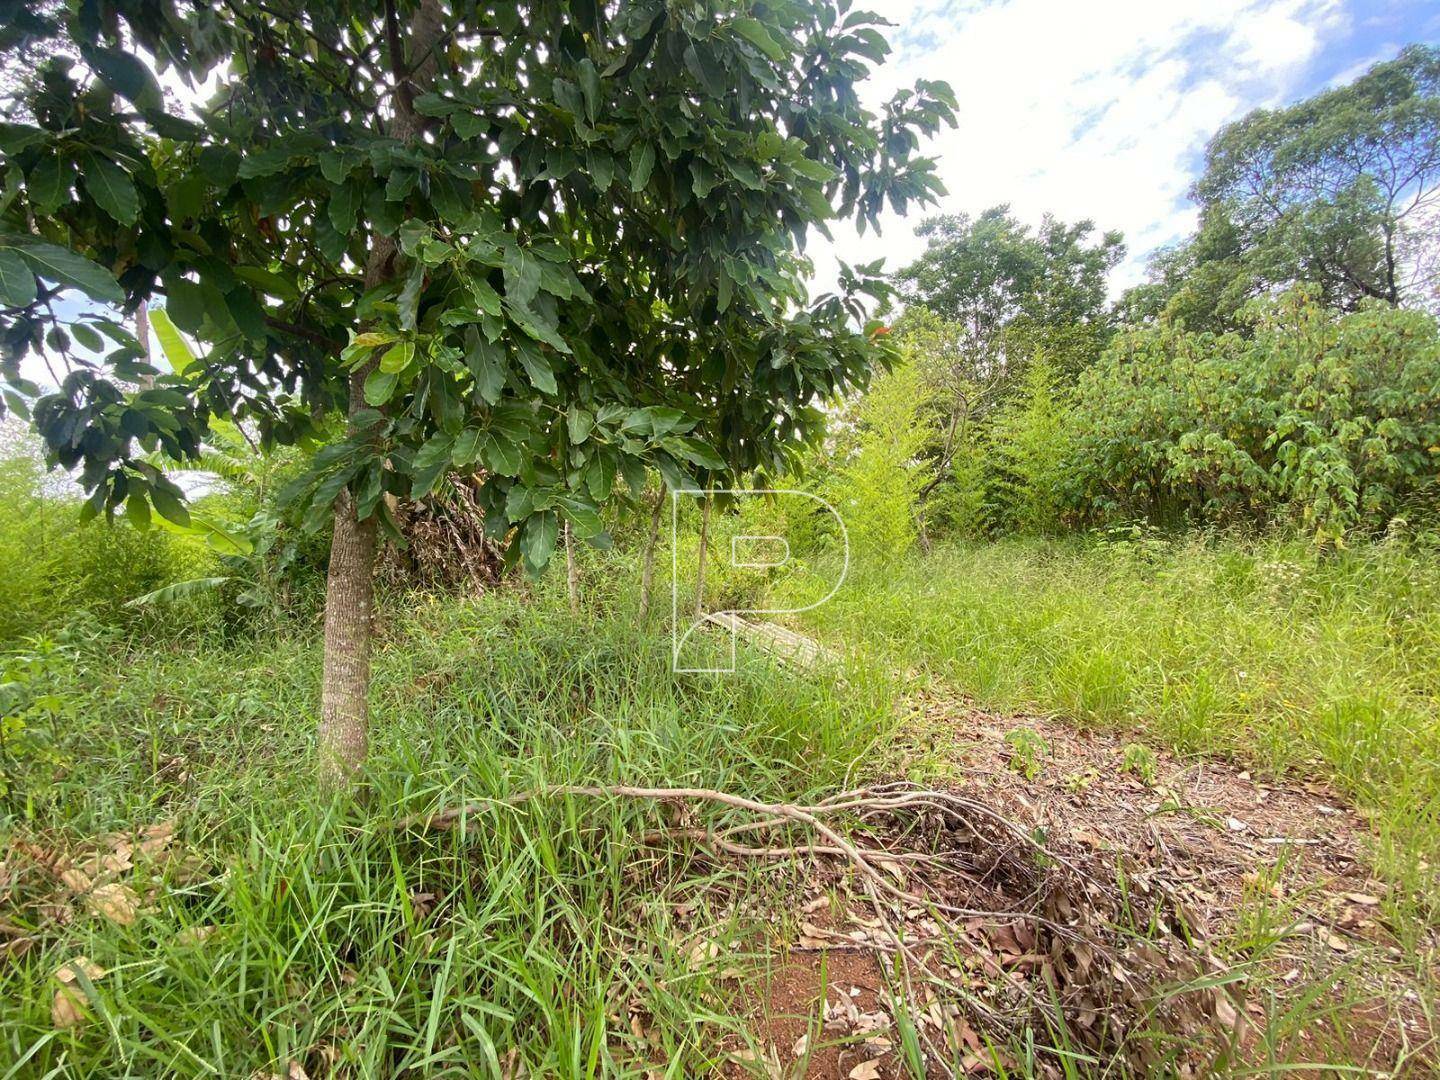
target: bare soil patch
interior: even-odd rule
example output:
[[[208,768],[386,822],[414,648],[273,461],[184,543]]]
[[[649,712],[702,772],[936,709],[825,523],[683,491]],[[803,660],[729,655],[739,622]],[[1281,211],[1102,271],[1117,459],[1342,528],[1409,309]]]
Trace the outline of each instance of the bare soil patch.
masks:
[[[875,919],[875,903],[857,888],[852,868],[827,860],[796,864],[797,933],[769,971],[752,1015],[764,1052],[740,1055],[738,1072],[772,1076],[875,1078],[907,1075],[897,1016],[903,1011],[925,1039],[921,1047],[928,1075],[989,1074],[999,1063],[1014,1068],[1000,1028],[1025,1016],[1043,1035],[1048,1017],[1061,1017],[1076,1050],[1092,1058],[1081,1074],[1145,1075],[1157,1067],[1191,1076],[1279,1051],[1294,1063],[1329,1061],[1406,1075],[1433,1075],[1432,1036],[1412,954],[1401,949],[1386,919],[1385,885],[1373,876],[1367,857],[1373,840],[1364,818],[1328,785],[1257,778],[1240,765],[1136,751],[1126,739],[1041,717],[1004,717],[975,708],[960,695],[926,692],[909,699],[904,752],[933,773],[938,758],[944,787],[1020,825],[1063,866],[1039,864],[1029,873],[1004,836],[969,834],[944,817],[871,818],[870,848],[945,856],[887,867],[908,892],[956,908],[1013,909],[1014,918],[985,915],[936,921],[922,904],[898,905],[889,921]],[[1273,1016],[1316,985],[1325,987],[1316,1025],[1277,1033]],[[907,990],[897,975],[894,920],[918,961]],[[1146,1044],[1158,1031],[1176,1039],[1163,1053]],[[1019,728],[1039,736],[1008,739]],[[1052,1059],[1040,1071],[1061,1075]]]

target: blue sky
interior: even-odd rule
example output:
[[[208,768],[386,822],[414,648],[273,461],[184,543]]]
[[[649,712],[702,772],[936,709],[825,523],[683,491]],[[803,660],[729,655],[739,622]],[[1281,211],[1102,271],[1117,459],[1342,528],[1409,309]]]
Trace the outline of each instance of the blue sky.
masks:
[[[1086,218],[1124,233],[1131,253],[1111,282],[1116,291],[1142,278],[1147,254],[1190,233],[1197,215],[1186,194],[1197,174],[1206,141],[1219,127],[1255,108],[1281,105],[1350,79],[1412,41],[1440,42],[1440,3],[1430,0],[873,0],[865,5],[891,19],[892,59],[867,86],[865,97],[875,103],[918,78],[946,79],[961,103],[959,125],[930,145],[949,192],[938,211],[975,213],[1005,201],[1021,219],[1036,221],[1048,210],[1067,220]],[[912,234],[920,216],[884,219],[881,239],[836,227],[834,244],[812,244],[819,290],[832,285],[835,257],[857,263],[885,255],[887,268],[899,268],[924,246]]]

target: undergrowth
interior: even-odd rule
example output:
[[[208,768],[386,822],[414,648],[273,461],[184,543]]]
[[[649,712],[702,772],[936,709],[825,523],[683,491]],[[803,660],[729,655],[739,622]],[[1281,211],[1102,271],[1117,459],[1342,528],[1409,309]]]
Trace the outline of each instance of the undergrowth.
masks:
[[[1322,555],[1301,541],[1170,540],[1143,533],[1123,533],[1109,539],[1019,540],[945,546],[930,555],[876,566],[859,559],[838,595],[801,619],[830,641],[849,641],[892,668],[934,677],[996,710],[1037,710],[1086,724],[1131,731],[1181,752],[1225,755],[1277,775],[1329,780],[1369,814],[1377,835],[1379,868],[1400,886],[1391,895],[1399,916],[1422,925],[1440,916],[1433,866],[1440,865],[1440,565],[1440,554],[1390,542]],[[803,602],[819,574],[777,591],[781,599]]]
[[[827,679],[798,678],[752,659],[731,677],[673,678],[663,640],[623,617],[575,621],[552,592],[530,600],[510,592],[472,603],[410,595],[387,606],[376,664],[375,742],[360,805],[333,804],[315,792],[310,761],[320,654],[313,630],[236,645],[98,640],[63,646],[45,675],[45,691],[63,703],[51,759],[35,760],[5,799],[5,831],[32,851],[61,854],[118,830],[161,821],[179,822],[178,847],[204,857],[202,871],[170,872],[129,927],[89,913],[78,898],[59,923],[43,905],[55,882],[13,859],[5,920],[37,935],[37,945],[0,969],[0,1075],[245,1075],[295,1059],[313,1075],[494,1074],[518,1062],[535,1075],[637,1075],[657,1064],[675,1076],[703,1074],[747,1037],[733,978],[760,930],[733,898],[765,892],[764,877],[654,853],[639,837],[666,820],[653,806],[556,798],[495,811],[477,828],[440,833],[394,827],[404,816],[559,782],[701,785],[743,791],[757,798],[796,799],[836,789],[891,724],[887,688],[857,672],[842,695]],[[87,1023],[57,1031],[50,1012],[57,968],[79,955],[101,966]]]

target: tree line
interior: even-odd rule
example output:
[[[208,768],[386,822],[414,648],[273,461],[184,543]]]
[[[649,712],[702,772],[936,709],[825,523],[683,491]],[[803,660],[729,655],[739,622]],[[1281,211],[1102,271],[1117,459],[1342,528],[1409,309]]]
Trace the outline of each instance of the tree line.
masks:
[[[1048,217],[1032,229],[1004,207],[928,219],[919,228],[927,250],[894,278],[905,307],[893,326],[909,368],[884,378],[910,385],[886,408],[886,393],[855,410],[855,426],[819,467],[852,478],[887,465],[866,479],[868,511],[900,545],[947,533],[1045,532],[1115,524],[1280,526],[1304,530],[1323,542],[1433,519],[1440,455],[1440,356],[1434,315],[1440,310],[1440,236],[1434,216],[1440,196],[1440,49],[1415,44],[1346,85],[1284,108],[1258,110],[1214,135],[1192,195],[1201,210],[1195,235],[1152,256],[1146,280],[1110,302],[1106,279],[1126,254],[1122,235]],[[914,442],[913,454],[894,454],[894,432]],[[836,498],[848,498],[844,479],[830,482]]]

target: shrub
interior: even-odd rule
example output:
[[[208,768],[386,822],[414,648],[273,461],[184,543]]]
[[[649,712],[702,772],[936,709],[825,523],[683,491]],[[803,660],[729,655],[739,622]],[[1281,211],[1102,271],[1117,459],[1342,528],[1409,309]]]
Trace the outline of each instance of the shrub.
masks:
[[[1081,377],[1070,422],[1073,435],[1065,465],[1066,498],[1073,513],[1093,523],[1138,517],[1166,523],[1295,524],[1322,541],[1338,541],[1350,530],[1382,531],[1393,517],[1433,500],[1440,461],[1440,341],[1436,321],[1424,313],[1377,306],[1343,316],[1321,307],[1312,290],[1298,289],[1246,309],[1253,335],[1194,333],[1167,324],[1130,332],[1118,339],[1099,364]]]
[[[877,378],[869,392],[856,404],[854,442],[842,449],[833,476],[821,491],[843,517],[853,552],[881,557],[901,555],[914,545],[917,534],[916,510],[919,492],[926,479],[926,466],[919,454],[928,436],[918,419],[921,389],[919,373],[912,365],[904,365]]]
[[[104,623],[131,617],[123,607],[128,600],[176,580],[200,575],[213,561],[201,544],[164,532],[141,533],[122,522],[112,525],[97,520],[76,528],[79,503],[62,492],[48,491],[37,459],[22,447],[0,461],[0,578],[5,584],[5,603],[0,605],[0,644],[7,644],[65,623],[83,609]]]
[[[1018,394],[994,417],[988,432],[985,490],[986,516],[991,531],[1034,535],[1053,532],[1061,526],[1067,450],[1071,432],[1066,395],[1057,387],[1053,371],[1043,355],[1038,355],[1029,363]]]

